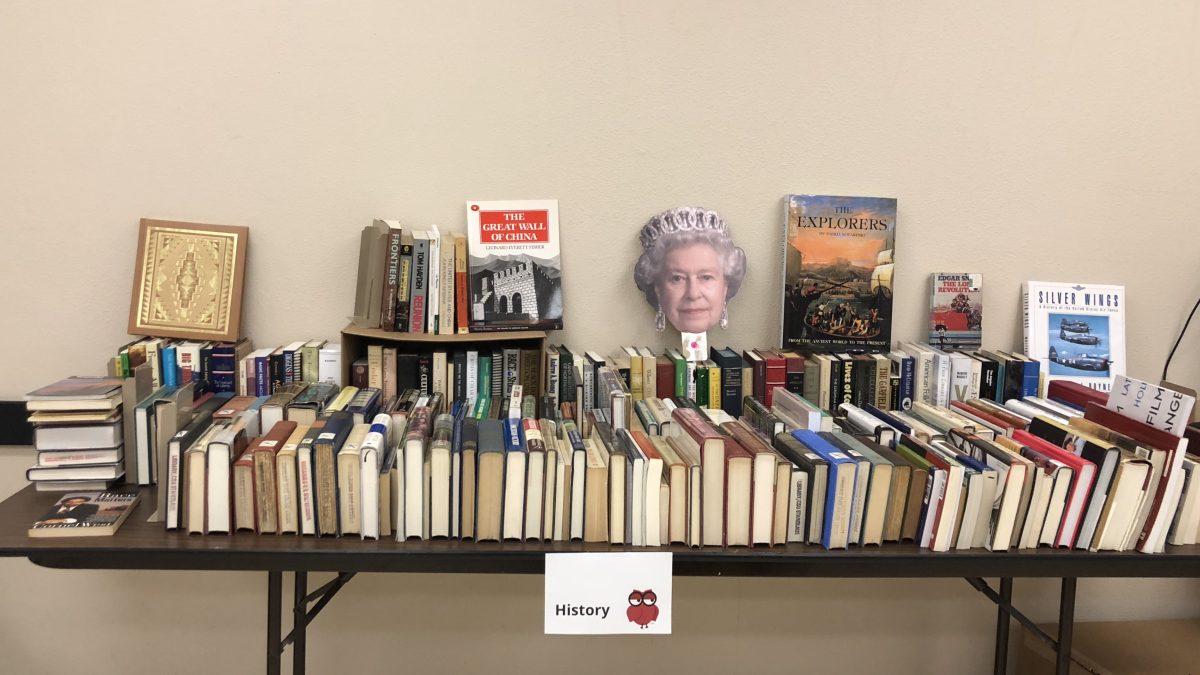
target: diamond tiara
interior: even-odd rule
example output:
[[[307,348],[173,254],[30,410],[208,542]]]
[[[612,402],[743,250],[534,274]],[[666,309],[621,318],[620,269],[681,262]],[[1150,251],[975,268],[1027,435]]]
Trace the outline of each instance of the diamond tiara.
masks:
[[[649,250],[659,238],[666,234],[689,231],[713,231],[728,235],[728,226],[719,214],[714,211],[699,207],[681,207],[663,212],[651,218],[643,227],[639,236],[640,242],[644,250]]]

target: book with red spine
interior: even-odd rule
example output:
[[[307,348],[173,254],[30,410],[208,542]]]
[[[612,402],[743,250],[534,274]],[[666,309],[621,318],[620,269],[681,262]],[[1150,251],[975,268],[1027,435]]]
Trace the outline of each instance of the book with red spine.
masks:
[[[765,403],[768,401],[767,394],[767,375],[766,371],[767,363],[765,359],[759,353],[752,349],[748,349],[743,352],[743,359],[750,365],[753,375],[753,390],[755,398]]]
[[[1159,548],[1172,521],[1179,496],[1178,483],[1183,480],[1182,464],[1188,444],[1187,437],[1180,437],[1119,414],[1093,402],[1089,402],[1085,408],[1084,418],[1127,436],[1142,444],[1167,451],[1168,455],[1159,484],[1154,488],[1155,492],[1149,515],[1138,537],[1137,550],[1147,553],[1154,552]]]
[[[1093,402],[1100,406],[1105,406],[1108,401],[1108,394],[1071,380],[1051,380],[1047,386],[1047,398],[1080,410],[1084,410],[1088,402]]]
[[[465,236],[456,234],[453,238],[454,244],[454,285],[456,328],[458,334],[467,334],[469,330],[469,314],[467,264],[467,248]]]
[[[671,398],[676,395],[675,388],[675,363],[670,357],[662,354],[656,356],[655,366],[656,370],[655,385],[655,390],[654,395],[661,399]]]
[[[769,407],[773,404],[773,391],[775,387],[786,388],[788,372],[787,360],[778,353],[770,349],[756,349],[755,352],[765,361],[765,381],[763,402]]]
[[[1084,517],[1096,476],[1097,468],[1095,464],[1044,439],[1036,436],[1024,430],[1016,430],[1013,434],[1013,440],[1046,456],[1072,468],[1073,474],[1066,505],[1055,538],[1055,548],[1071,548],[1075,545]]]

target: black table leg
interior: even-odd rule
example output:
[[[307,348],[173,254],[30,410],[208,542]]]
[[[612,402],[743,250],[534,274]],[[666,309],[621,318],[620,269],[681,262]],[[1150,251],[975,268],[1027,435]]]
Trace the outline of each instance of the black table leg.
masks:
[[[266,671],[268,675],[279,675],[281,670],[281,616],[282,594],[282,571],[269,571],[268,573],[267,664]]]
[[[1006,607],[1001,604],[997,604],[997,621],[994,668],[994,675],[1007,675],[1007,661],[1010,623],[1011,619]],[[1004,603],[1011,604],[1013,578],[1005,577],[1000,579],[999,594]]]
[[[305,669],[305,659],[307,615],[307,572],[298,571],[294,573],[293,645],[293,675],[304,675]]]
[[[1056,674],[1061,675],[1069,675],[1071,659],[1075,596],[1077,579],[1072,577],[1063,577],[1061,586]]]

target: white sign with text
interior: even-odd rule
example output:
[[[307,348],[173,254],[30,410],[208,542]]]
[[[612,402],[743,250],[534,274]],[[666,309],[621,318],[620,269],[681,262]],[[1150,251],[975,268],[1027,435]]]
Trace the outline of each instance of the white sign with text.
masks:
[[[546,554],[545,559],[545,634],[671,634],[672,554],[655,552],[635,553],[614,552],[610,553],[576,553]]]

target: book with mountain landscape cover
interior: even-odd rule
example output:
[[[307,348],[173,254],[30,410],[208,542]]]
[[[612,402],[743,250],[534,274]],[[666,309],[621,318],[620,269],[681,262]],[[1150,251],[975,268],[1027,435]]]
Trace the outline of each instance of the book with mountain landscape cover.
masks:
[[[789,195],[785,201],[785,221],[782,347],[803,351],[886,350],[890,345],[892,317],[894,254],[897,200],[890,198]]]
[[[555,330],[563,328],[563,300],[557,200],[467,202],[468,232],[469,323],[471,332],[505,331],[534,329]]]

